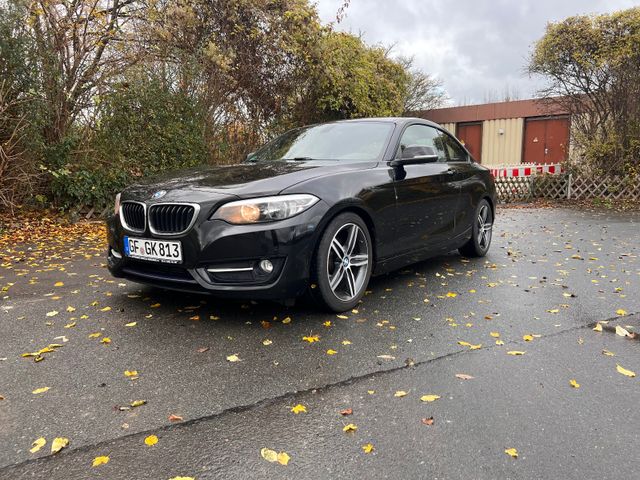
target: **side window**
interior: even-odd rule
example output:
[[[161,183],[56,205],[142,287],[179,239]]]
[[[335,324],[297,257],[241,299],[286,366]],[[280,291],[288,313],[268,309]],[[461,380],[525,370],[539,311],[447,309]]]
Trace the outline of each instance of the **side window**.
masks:
[[[453,162],[468,162],[468,155],[464,149],[450,136],[446,134],[443,134],[444,140],[448,161]]]
[[[425,125],[411,125],[405,131],[402,136],[398,150],[396,154],[396,158],[407,158],[418,155],[438,155],[438,162],[447,162],[446,148],[444,140],[444,134],[436,129]],[[413,147],[408,150],[407,147]]]

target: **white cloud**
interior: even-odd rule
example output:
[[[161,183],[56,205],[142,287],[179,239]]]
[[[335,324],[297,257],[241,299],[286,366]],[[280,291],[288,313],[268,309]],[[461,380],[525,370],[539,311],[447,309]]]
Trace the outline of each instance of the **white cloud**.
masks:
[[[543,35],[547,22],[560,20],[571,15],[608,12],[631,7],[638,3],[631,0],[458,0],[454,1],[432,0],[351,0],[346,17],[336,28],[362,34],[368,44],[394,45],[397,54],[414,56],[416,66],[441,78],[454,103],[479,103],[485,101],[488,94],[501,95],[506,87],[518,92],[521,98],[533,96],[542,83],[540,78],[530,79],[523,73],[533,43]],[[335,21],[336,12],[344,0],[317,0],[320,18],[326,22]]]

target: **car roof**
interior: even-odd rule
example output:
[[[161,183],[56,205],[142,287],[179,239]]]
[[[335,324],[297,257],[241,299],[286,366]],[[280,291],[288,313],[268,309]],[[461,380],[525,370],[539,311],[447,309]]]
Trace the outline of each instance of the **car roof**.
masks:
[[[419,122],[428,125],[440,127],[437,123],[424,119],[415,117],[367,117],[369,118],[364,118],[341,120],[337,120],[333,122],[327,122],[330,123],[339,123],[362,122],[369,122],[390,123],[394,123],[400,125],[404,125],[410,123]]]

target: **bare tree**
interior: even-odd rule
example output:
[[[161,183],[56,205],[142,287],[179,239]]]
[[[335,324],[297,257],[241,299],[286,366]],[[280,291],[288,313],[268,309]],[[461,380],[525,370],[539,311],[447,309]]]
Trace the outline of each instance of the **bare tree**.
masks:
[[[26,22],[34,38],[36,49],[32,54],[41,71],[42,91],[49,115],[44,134],[47,141],[54,144],[64,138],[69,128],[83,110],[92,106],[92,96],[113,77],[120,74],[131,65],[133,36],[129,35],[126,26],[136,18],[136,14],[143,8],[140,2],[133,0],[61,0],[56,2],[41,0],[29,2]]]
[[[9,94],[9,87],[2,82],[0,86],[0,209],[6,208],[12,211],[20,201],[31,193],[36,182],[35,167],[28,157],[28,152],[22,147],[21,143],[27,124],[23,114],[17,113],[21,110],[18,108],[20,101]]]
[[[407,87],[407,92],[404,103],[404,113],[424,110],[428,110],[445,106],[449,98],[444,88],[441,80],[430,75],[414,67],[414,57],[401,57],[397,59],[408,75],[409,79]]]

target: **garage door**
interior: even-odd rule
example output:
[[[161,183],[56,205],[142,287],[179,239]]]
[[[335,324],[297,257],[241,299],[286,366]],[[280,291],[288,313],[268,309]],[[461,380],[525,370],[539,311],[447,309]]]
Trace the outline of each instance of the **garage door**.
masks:
[[[569,118],[565,117],[554,117],[552,118],[528,118],[525,122],[525,130],[523,162],[544,164],[549,163],[559,163],[564,161],[568,158],[569,142]]]
[[[475,160],[481,163],[482,141],[482,124],[478,122],[479,123],[458,123],[456,129],[456,136],[465,146]]]

